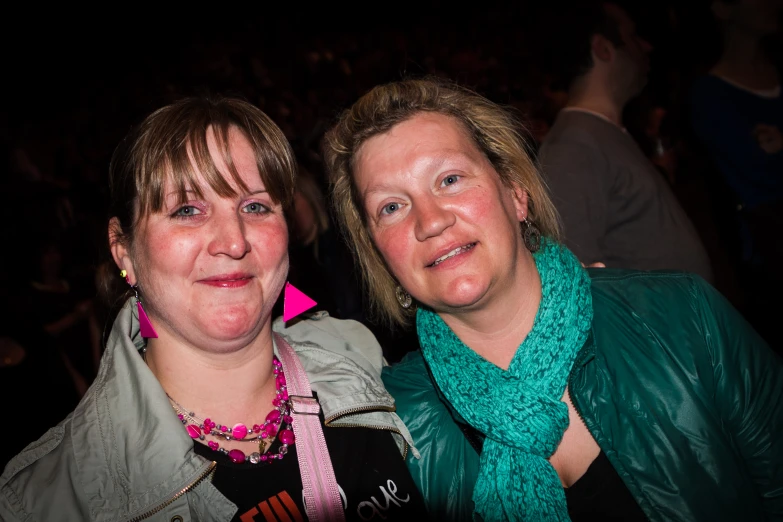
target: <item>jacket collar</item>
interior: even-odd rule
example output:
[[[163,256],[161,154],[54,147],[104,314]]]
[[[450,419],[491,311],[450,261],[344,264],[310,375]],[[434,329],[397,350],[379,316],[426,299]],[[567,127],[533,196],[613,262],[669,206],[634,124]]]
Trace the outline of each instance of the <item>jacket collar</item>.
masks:
[[[310,386],[317,394],[327,423],[354,411],[367,410],[383,410],[392,411],[394,407],[394,400],[386,390],[381,378],[381,369],[383,365],[379,349],[377,353],[359,342],[352,343],[330,328],[335,321],[325,313],[319,313],[288,328],[280,318],[273,323],[273,330],[282,336],[291,346],[299,357],[310,381]],[[373,356],[379,357],[377,361],[373,361]]]
[[[173,411],[164,391],[139,354],[144,342],[140,335],[136,309],[130,298],[116,317],[95,381],[75,411],[72,420],[73,439],[88,442],[74,445],[75,457],[84,489],[91,504],[91,511],[101,519],[122,512],[132,518],[158,506],[198,480],[212,464],[194,453],[192,440]]]

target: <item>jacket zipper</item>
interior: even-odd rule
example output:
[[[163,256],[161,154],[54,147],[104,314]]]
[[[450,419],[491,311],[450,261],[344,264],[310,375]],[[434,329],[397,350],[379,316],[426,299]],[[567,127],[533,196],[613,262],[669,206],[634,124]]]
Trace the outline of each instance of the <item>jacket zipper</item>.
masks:
[[[574,364],[569,374],[567,386],[568,391],[571,402],[578,416],[602,452],[604,452],[608,460],[619,475],[619,473],[615,464],[606,451],[598,442],[594,434],[595,428],[588,423],[582,413],[575,395],[573,394],[572,379],[574,376],[574,372],[577,366],[582,366],[581,361],[579,365]],[[651,521],[657,519],[640,506],[638,499],[642,497],[633,485],[629,484],[620,476],[621,480],[625,484],[632,496],[639,506],[639,508]]]
[[[327,419],[325,419],[325,425],[332,427],[344,427],[348,428],[353,427],[363,427],[373,429],[390,431],[399,435],[405,444],[403,454],[403,460],[405,460],[407,456],[409,445],[407,441],[400,431],[393,427],[379,426],[370,426],[363,424],[341,424],[333,426],[330,426],[331,422],[339,418],[347,415],[364,411],[380,411],[395,412],[395,407],[382,407],[360,407],[352,408],[331,416]]]
[[[592,437],[592,432],[585,419],[581,411],[573,394],[572,380],[574,377],[574,372],[578,365],[575,363],[570,370],[567,382],[567,390],[572,404],[578,416],[582,422],[591,434]],[[581,361],[577,361],[580,363],[579,365],[581,366]]]
[[[217,463],[213,461],[209,466],[197,479],[174,495],[174,496],[165,502],[139,516],[129,520],[128,522],[138,522],[150,517],[164,509],[183,495],[201,483],[207,477],[211,478],[215,471]]]

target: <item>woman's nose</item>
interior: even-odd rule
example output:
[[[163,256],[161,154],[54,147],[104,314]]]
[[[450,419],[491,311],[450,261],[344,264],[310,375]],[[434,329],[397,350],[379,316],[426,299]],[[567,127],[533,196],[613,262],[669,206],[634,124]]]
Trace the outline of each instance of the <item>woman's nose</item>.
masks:
[[[233,214],[231,215],[213,218],[212,238],[208,248],[209,255],[226,255],[238,259],[244,257],[245,254],[250,251],[250,244],[247,239],[246,235],[245,224],[239,215]]]
[[[420,201],[414,203],[414,213],[416,221],[415,228],[415,236],[418,241],[424,241],[431,237],[435,237],[454,224],[456,218],[453,212],[436,202]]]

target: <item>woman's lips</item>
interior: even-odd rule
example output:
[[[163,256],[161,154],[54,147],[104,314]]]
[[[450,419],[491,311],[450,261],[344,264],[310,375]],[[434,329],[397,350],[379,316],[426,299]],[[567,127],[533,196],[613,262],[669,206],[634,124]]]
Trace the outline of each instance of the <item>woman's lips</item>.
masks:
[[[223,288],[237,288],[242,287],[248,284],[252,278],[252,276],[246,275],[229,275],[225,276],[218,276],[200,280],[197,282],[211,286]]]
[[[475,247],[476,243],[474,242],[459,247],[452,250],[441,256],[428,266],[428,268],[433,268],[451,259],[467,252],[471,250]]]

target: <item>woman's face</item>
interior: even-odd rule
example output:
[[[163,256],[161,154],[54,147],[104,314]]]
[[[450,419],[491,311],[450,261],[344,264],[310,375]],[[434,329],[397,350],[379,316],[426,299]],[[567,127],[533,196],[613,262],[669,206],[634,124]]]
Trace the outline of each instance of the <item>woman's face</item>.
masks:
[[[519,233],[519,223],[527,214],[527,200],[524,191],[505,188],[496,171],[457,120],[441,114],[420,113],[394,127],[386,133],[372,137],[361,146],[356,159],[355,178],[373,240],[395,277],[414,298],[440,312],[464,311],[480,307],[497,291],[510,284],[524,247]]]
[[[229,135],[230,154],[242,179],[249,189],[246,193],[236,186],[237,196],[225,198],[218,195],[205,183],[200,184],[205,197],[199,198],[194,191],[185,204],[179,204],[176,191],[167,184],[164,210],[149,216],[140,223],[130,256],[123,260],[129,262],[140,285],[144,307],[160,336],[162,330],[193,345],[208,345],[212,351],[247,345],[269,323],[273,306],[285,282],[289,265],[287,250],[288,232],[281,206],[273,202],[260,177],[253,150],[246,137],[234,128]],[[219,170],[227,173],[211,131],[208,137],[208,146]]]

